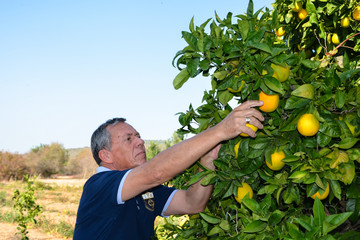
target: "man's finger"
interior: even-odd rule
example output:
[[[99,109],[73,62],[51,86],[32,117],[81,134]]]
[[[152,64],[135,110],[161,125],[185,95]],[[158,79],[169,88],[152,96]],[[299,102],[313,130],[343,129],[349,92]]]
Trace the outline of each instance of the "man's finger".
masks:
[[[259,107],[263,105],[264,104],[263,101],[257,100],[249,100],[245,102],[236,107],[234,110],[236,109],[237,110],[243,110],[249,108],[255,107]]]

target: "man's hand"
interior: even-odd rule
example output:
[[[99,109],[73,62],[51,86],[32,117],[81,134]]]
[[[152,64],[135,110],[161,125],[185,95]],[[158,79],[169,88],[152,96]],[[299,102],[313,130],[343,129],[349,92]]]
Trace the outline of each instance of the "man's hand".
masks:
[[[211,150],[202,157],[201,156],[200,162],[202,165],[212,170],[215,170],[215,165],[214,167],[213,161],[217,159],[218,157],[218,153],[221,147],[221,144],[219,144]]]
[[[258,100],[250,100],[243,103],[237,107],[233,109],[233,111],[228,114],[226,118],[215,127],[219,128],[222,135],[223,140],[227,140],[233,138],[237,136],[241,133],[245,133],[252,137],[256,137],[255,132],[250,128],[246,126],[246,118],[249,118],[251,120],[248,123],[260,129],[263,129],[262,121],[264,121],[264,118],[261,112],[255,109],[254,107],[258,107],[263,105],[263,102]]]

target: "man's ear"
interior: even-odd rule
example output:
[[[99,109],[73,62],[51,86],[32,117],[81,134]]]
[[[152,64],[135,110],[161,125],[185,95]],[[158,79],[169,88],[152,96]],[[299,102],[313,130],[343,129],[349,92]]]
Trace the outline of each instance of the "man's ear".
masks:
[[[112,157],[111,152],[105,149],[103,149],[99,151],[99,158],[103,161],[101,162],[108,163],[112,163],[113,161],[112,162]]]

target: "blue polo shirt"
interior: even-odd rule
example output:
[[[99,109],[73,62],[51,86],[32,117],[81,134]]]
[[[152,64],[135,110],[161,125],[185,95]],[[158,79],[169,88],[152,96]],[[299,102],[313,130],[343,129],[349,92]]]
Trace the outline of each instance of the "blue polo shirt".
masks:
[[[118,171],[112,171],[103,167],[99,167],[96,174],[89,178],[89,180],[85,183],[78,210],[73,240],[80,240],[104,239],[114,240],[118,239],[125,240],[147,240],[154,236],[154,221],[157,216],[162,216],[168,207],[177,189],[167,187],[160,185],[124,202],[121,198],[122,187],[127,175],[132,170]]]

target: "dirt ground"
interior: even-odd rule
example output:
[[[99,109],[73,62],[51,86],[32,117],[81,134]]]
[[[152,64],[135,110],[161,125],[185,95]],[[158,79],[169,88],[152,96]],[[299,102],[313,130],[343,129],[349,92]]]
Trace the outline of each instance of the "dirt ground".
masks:
[[[2,223],[0,221],[0,240],[19,240],[22,238],[18,235],[14,235],[17,231],[17,226],[16,224]],[[62,239],[52,235],[44,233],[36,229],[29,229],[29,231],[28,236],[30,240],[62,240]]]

